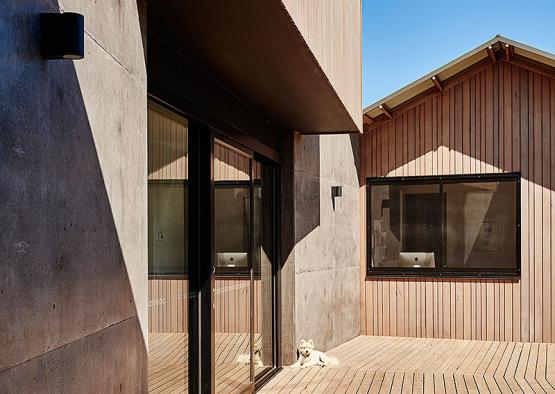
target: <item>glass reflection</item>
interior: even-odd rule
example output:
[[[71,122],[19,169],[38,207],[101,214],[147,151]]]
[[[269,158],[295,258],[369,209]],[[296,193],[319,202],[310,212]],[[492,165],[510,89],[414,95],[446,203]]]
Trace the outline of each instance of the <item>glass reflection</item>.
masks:
[[[446,196],[446,263],[447,267],[480,268],[489,268],[494,269],[514,267],[516,259],[515,241],[516,235],[516,219],[515,182],[480,182],[478,183],[459,183],[445,184],[443,189]]]
[[[215,178],[214,201],[214,257],[215,273],[213,294],[214,298],[215,366],[215,392],[242,392],[252,384],[251,373],[251,285],[250,252],[252,228],[251,221],[251,189],[250,174],[251,158],[243,152],[215,139],[214,150],[214,170]]]
[[[149,103],[148,110],[148,295],[148,340],[149,344],[148,359],[148,391],[154,393],[188,393],[188,283],[186,275],[187,271],[187,191],[188,125],[187,120],[153,103]]]
[[[374,185],[371,190],[372,262],[373,267],[391,267],[434,268],[440,260],[442,236],[441,231],[441,197],[439,193],[439,185]]]

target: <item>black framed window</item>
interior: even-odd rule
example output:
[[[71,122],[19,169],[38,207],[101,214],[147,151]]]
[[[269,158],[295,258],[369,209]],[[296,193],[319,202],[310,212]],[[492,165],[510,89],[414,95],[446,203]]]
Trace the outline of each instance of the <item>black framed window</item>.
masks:
[[[367,179],[367,271],[369,275],[424,276],[515,276],[520,274],[520,173],[504,173],[497,174],[461,175],[410,177],[372,178]]]

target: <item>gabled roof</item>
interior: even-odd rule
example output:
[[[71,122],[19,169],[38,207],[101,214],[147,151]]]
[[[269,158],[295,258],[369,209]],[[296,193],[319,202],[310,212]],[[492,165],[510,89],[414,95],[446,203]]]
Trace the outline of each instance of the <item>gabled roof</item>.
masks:
[[[437,89],[442,90],[445,83],[458,74],[479,63],[487,61],[495,62],[503,60],[511,61],[517,64],[524,59],[534,65],[545,66],[552,72],[555,67],[555,55],[520,43],[502,36],[497,36],[445,65],[431,72],[410,84],[382,99],[370,105],[363,110],[364,124],[370,124],[378,118],[392,117],[394,109],[431,90]]]

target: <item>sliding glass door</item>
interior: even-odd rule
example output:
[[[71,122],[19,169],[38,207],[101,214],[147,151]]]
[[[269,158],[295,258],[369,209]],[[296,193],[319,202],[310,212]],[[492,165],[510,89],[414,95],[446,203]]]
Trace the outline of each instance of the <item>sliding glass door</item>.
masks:
[[[275,225],[275,168],[273,164],[256,160],[252,154],[220,140],[215,140],[214,152],[214,295],[215,369],[216,392],[238,392],[252,390],[255,380],[272,370],[276,364],[275,358],[275,272],[274,268],[276,240]]]
[[[252,341],[253,286],[252,275],[252,233],[253,221],[252,180],[251,171],[253,162],[250,154],[218,140],[214,140],[214,272],[213,287],[214,307],[213,324],[215,336],[215,376],[216,392],[237,392],[248,391],[253,387],[251,375]]]
[[[276,361],[275,301],[276,221],[276,168],[274,164],[256,157],[255,153],[233,143],[203,124],[186,118],[154,102],[149,102],[148,117],[148,276],[149,392],[160,393],[215,392],[253,392],[256,381],[275,369]]]

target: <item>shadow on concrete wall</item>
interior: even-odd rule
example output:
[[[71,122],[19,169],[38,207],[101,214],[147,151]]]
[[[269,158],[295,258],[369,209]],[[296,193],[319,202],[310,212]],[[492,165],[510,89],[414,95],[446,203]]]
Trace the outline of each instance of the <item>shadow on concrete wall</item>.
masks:
[[[125,181],[123,172],[120,178],[104,179],[97,149],[109,149],[111,142],[100,139],[107,134],[91,131],[88,112],[95,111],[94,102],[87,109],[73,62],[65,60],[43,61],[39,54],[39,12],[59,12],[55,2],[14,0],[0,4],[0,54],[0,94],[4,103],[0,124],[0,193],[2,230],[0,234],[0,379],[0,391],[11,392],[100,392],[145,390],[147,354],[136,305],[147,300],[135,299],[131,284],[143,278],[131,278],[128,269],[137,273],[140,261],[125,261],[116,224],[125,222],[123,215],[144,215],[143,211],[113,211],[106,184]],[[113,133],[134,131],[119,129],[115,123]],[[143,229],[124,228],[131,232]]]
[[[281,268],[286,263],[298,242],[304,238],[320,225],[320,142],[318,136],[302,136],[293,132],[283,136],[282,152],[281,181],[281,256],[280,262]]]
[[[295,161],[295,168],[296,174],[294,178],[295,186],[295,199],[296,203],[295,210],[296,221],[295,234],[295,243],[299,242],[320,225],[320,219],[321,209],[320,204],[321,190],[320,185],[321,181],[320,154],[320,137],[316,135],[297,135],[293,135],[296,140]]]
[[[363,186],[365,183],[364,175],[362,171],[361,162],[361,155],[360,148],[361,140],[364,136],[361,134],[349,134],[350,140],[353,157],[354,162],[357,173],[357,177],[359,181],[359,186]]]

